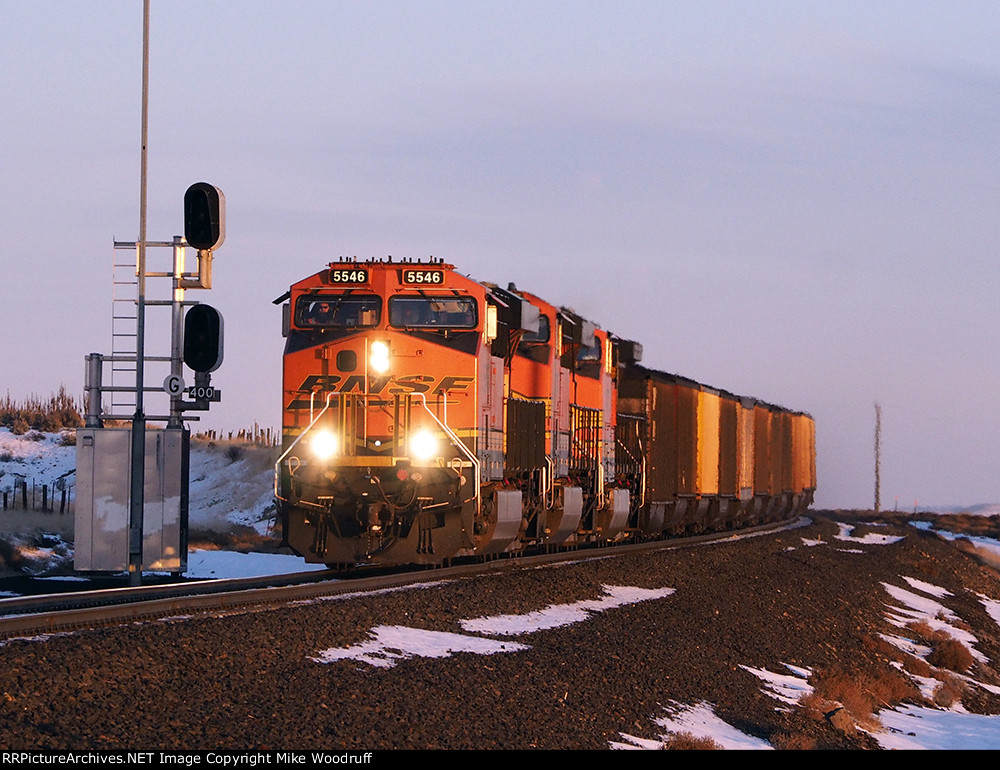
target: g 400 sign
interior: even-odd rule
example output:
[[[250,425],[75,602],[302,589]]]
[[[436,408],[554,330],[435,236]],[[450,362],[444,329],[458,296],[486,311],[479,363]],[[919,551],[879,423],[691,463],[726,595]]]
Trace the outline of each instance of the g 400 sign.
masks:
[[[194,385],[187,388],[187,393],[188,397],[197,400],[205,400],[215,402],[221,401],[221,391],[211,385],[205,386]]]

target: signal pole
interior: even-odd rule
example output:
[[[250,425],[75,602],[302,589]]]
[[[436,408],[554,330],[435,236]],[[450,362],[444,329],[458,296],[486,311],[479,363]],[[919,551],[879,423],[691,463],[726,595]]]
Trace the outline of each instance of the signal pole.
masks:
[[[144,346],[146,247],[147,161],[148,106],[149,18],[150,0],[143,0],[143,33],[141,143],[140,214],[137,266],[137,290],[136,382],[135,411],[132,423],[131,444],[131,471],[129,533],[129,586],[141,586],[142,567],[145,461],[145,421],[143,395],[144,389]]]

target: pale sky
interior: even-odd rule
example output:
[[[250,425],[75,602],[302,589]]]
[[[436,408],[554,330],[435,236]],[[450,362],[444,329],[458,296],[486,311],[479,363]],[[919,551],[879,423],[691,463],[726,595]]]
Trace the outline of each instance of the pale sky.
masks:
[[[215,305],[225,317],[226,361],[212,379],[224,396],[199,426],[225,429],[280,424],[280,312],[270,301],[339,255],[441,257],[475,278],[527,289],[644,345],[645,365],[812,414],[816,418],[820,507],[863,507],[872,505],[874,400],[883,406],[882,507],[1000,502],[1000,415],[992,406],[1000,386],[998,280],[1000,177],[1000,4],[993,2],[303,2],[252,0],[153,0],[151,28],[148,239],[164,241],[183,232],[182,194],[193,181],[210,181],[227,194],[227,240],[215,257],[214,290],[188,296]],[[46,396],[62,385],[82,394],[85,354],[111,351],[111,243],[138,237],[142,2],[138,0],[1,0],[0,225],[3,298],[0,302],[0,394]],[[166,316],[153,310],[147,323],[163,328]]]

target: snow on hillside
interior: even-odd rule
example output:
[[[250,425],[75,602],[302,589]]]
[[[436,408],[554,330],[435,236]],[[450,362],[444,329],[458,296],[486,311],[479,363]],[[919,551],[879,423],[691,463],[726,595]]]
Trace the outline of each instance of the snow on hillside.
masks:
[[[189,518],[191,525],[223,530],[230,523],[252,526],[263,535],[274,518],[274,464],[278,453],[277,449],[232,444],[211,446],[201,442],[192,442],[190,462],[190,503]]]
[[[29,483],[34,480],[39,484],[53,485],[59,479],[74,471],[76,466],[75,447],[63,445],[64,437],[62,433],[47,434],[36,431],[31,431],[21,436],[14,436],[8,428],[0,428],[0,491],[12,492],[16,479],[27,479]],[[70,431],[65,436],[72,436],[74,432]]]
[[[278,450],[227,442],[216,443],[193,440],[191,444],[189,522],[192,527],[223,530],[236,523],[251,526],[264,533],[274,517],[273,494],[273,465]],[[51,489],[58,488],[61,478],[75,488],[76,447],[65,443],[64,433],[45,434],[34,431],[17,437],[5,428],[0,428],[0,493],[7,491],[10,501],[16,484],[23,480],[38,490],[45,484]]]

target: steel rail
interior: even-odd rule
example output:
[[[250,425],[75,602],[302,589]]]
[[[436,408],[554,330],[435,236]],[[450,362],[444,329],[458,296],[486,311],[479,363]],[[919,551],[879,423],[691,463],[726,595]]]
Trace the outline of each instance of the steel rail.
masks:
[[[582,560],[612,558],[653,550],[670,550],[708,544],[723,544],[733,538],[765,534],[807,525],[810,519],[801,517],[797,520],[766,524],[738,530],[630,544],[587,544],[550,553],[510,556],[500,553],[483,560],[472,557],[468,563],[438,568],[419,568],[390,574],[350,573],[361,576],[344,578],[342,573],[329,570],[256,578],[201,581],[160,586],[133,587],[0,600],[0,640],[74,631],[147,620],[238,611],[259,611],[291,603],[456,579]]]

